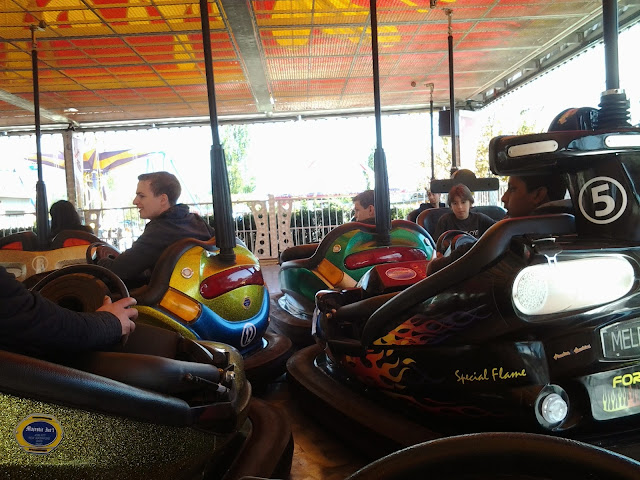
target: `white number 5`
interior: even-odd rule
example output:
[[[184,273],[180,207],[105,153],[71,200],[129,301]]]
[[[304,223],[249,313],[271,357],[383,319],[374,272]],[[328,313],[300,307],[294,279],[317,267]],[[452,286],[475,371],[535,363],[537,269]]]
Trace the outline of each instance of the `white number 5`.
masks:
[[[586,219],[591,222],[597,224],[606,224],[616,221],[624,212],[627,205],[627,194],[620,182],[610,177],[606,177],[602,176],[593,178],[584,184],[581,189],[579,195],[578,202],[580,210]],[[614,185],[620,194],[619,210],[616,213],[616,201],[609,193],[613,187]],[[589,196],[590,191],[591,201],[587,209],[584,205],[585,195]],[[595,186],[590,186],[595,182],[604,182]],[[598,204],[604,204],[601,208],[597,209]]]
[[[609,190],[610,188],[609,184],[602,184],[591,189],[592,197],[592,201],[594,205],[598,203],[604,203],[605,207],[602,209],[594,211],[596,217],[600,217],[605,216],[609,214],[614,210],[615,206],[615,202],[613,198],[609,195],[602,193]]]

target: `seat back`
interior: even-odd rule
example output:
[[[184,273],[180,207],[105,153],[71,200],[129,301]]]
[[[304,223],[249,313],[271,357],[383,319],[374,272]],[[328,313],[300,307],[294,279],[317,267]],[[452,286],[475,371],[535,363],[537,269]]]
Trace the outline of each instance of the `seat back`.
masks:
[[[37,235],[32,231],[25,231],[16,233],[0,238],[0,249],[5,250],[12,250],[33,251],[37,250]]]
[[[60,232],[52,239],[50,248],[53,249],[82,245],[89,245],[93,243],[101,242],[100,238],[90,232],[82,230],[64,230]]]
[[[500,206],[494,205],[484,205],[480,206],[476,206],[471,209],[471,212],[480,213],[484,214],[488,216],[495,221],[498,221],[504,219],[507,213],[506,209]]]
[[[555,131],[543,134],[497,137],[491,140],[489,148],[491,170],[498,175],[520,175],[537,174],[564,175],[575,211],[576,231],[580,237],[606,240],[618,240],[627,244],[640,241],[640,197],[637,192],[640,181],[640,128],[618,128],[609,130],[586,131],[582,130],[568,131]]]
[[[427,209],[420,213],[416,221],[416,223],[424,228],[432,237],[435,233],[437,224],[440,218],[444,215],[453,211],[449,208],[438,208],[436,209]],[[437,240],[437,238],[433,240]]]

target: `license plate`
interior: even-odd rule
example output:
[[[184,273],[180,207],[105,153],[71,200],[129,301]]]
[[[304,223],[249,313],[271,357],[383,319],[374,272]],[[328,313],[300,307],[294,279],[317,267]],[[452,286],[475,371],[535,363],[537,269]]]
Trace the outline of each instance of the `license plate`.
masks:
[[[640,413],[640,364],[629,367],[590,375],[580,378],[587,390],[590,400],[593,417],[600,421],[623,417]]]
[[[634,319],[612,324],[602,328],[600,334],[604,358],[611,359],[623,359],[640,357],[640,319]]]

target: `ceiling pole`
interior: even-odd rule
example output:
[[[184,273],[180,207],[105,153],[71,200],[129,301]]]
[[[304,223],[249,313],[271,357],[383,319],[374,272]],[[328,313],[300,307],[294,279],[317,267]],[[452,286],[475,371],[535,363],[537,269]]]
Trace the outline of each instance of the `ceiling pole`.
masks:
[[[234,246],[236,246],[231,197],[224,151],[221,145],[219,136],[216,104],[214,75],[212,61],[212,54],[208,8],[208,0],[200,0],[200,7],[206,76],[210,122],[212,134],[212,144],[210,153],[211,171],[212,194],[214,210],[214,223],[216,239],[216,246],[221,250],[218,256],[222,261],[235,262]]]
[[[435,164],[434,141],[434,130],[433,107],[433,103],[434,83],[428,83],[424,85],[429,88],[430,92],[430,139],[431,143],[430,147],[431,161],[431,180],[435,179]]]
[[[46,188],[43,178],[42,163],[41,140],[41,126],[39,98],[38,56],[36,36],[36,30],[42,31],[46,26],[45,21],[40,21],[38,25],[30,25],[32,41],[32,67],[33,83],[36,147],[37,171],[38,179],[36,185],[36,219],[37,241],[39,250],[44,250],[48,248],[49,226],[48,205],[47,201]]]
[[[630,103],[626,96],[625,89],[620,89],[619,78],[618,35],[618,9],[617,0],[603,0],[602,4],[603,22],[602,21],[605,59],[606,89],[601,95],[600,109],[597,122],[598,128],[630,127]]]
[[[378,38],[376,4],[376,0],[370,0],[371,33],[373,74],[374,99],[376,134],[376,147],[374,153],[375,195],[375,213],[377,240],[378,245],[389,245],[391,225],[390,216],[390,204],[388,176],[385,153],[382,147],[381,130],[381,112],[379,66],[378,49]]]
[[[452,26],[452,9],[445,9],[444,11],[448,18],[448,49],[449,71],[449,82],[450,104],[450,122],[451,144],[452,165],[451,172],[452,173],[459,169],[460,163],[457,157],[456,140],[457,135],[456,128],[455,92],[454,87],[453,45]]]

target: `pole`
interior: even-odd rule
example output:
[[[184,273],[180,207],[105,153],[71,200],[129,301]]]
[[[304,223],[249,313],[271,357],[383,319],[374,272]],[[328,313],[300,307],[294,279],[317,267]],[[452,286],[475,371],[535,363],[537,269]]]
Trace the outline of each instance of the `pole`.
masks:
[[[214,75],[213,69],[208,6],[208,0],[200,0],[200,12],[201,16],[205,66],[209,108],[209,112],[212,135],[212,144],[210,153],[211,171],[212,195],[214,210],[214,221],[216,240],[216,244],[220,251],[218,258],[232,264],[235,260],[234,248],[236,244],[234,222],[233,223],[231,197],[224,151],[220,143],[218,128]]]
[[[36,36],[36,30],[42,31],[46,26],[45,21],[40,21],[38,25],[30,25],[32,40],[32,68],[33,82],[34,104],[34,113],[36,140],[37,170],[38,179],[36,185],[36,224],[38,249],[42,250],[46,250],[48,246],[48,240],[50,227],[49,224],[48,207],[45,184],[43,180],[41,144],[41,126],[39,96],[38,55]]]
[[[630,102],[627,98],[624,89],[620,89],[619,80],[618,37],[618,8],[616,0],[603,0],[602,4],[603,16],[603,31],[606,77],[606,89],[601,95],[600,109],[597,120],[597,129],[605,129],[630,127]]]
[[[453,58],[453,47],[452,24],[452,9],[445,9],[445,12],[448,18],[448,49],[449,71],[449,83],[450,105],[450,131],[451,135],[452,173],[458,169],[459,163],[457,158],[456,139],[457,135],[455,117],[456,119],[455,102],[454,75]]]
[[[382,147],[381,130],[381,111],[378,47],[377,12],[376,11],[376,0],[370,0],[371,33],[372,51],[374,99],[374,108],[376,131],[376,146],[374,155],[375,192],[374,190],[377,241],[378,245],[389,245],[391,225],[390,216],[390,205],[388,176],[385,153]]]
[[[433,101],[434,83],[429,83],[425,84],[430,90],[430,139],[431,143],[430,147],[431,161],[431,180],[435,179],[435,164],[434,141],[434,130],[433,107]]]

